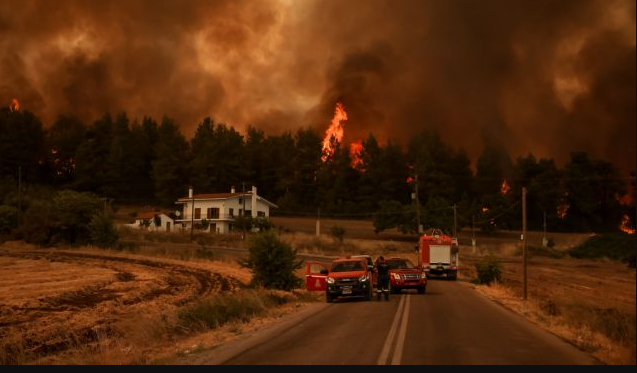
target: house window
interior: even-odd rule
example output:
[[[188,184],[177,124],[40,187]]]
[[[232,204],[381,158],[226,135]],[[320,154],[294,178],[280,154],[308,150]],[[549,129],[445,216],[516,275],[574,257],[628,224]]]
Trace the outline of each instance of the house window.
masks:
[[[217,227],[216,223],[211,223],[210,226],[210,232],[213,233],[217,233]]]
[[[229,215],[232,219],[234,216],[234,210],[235,209],[231,208],[229,210]]]
[[[194,219],[198,219],[197,220],[201,219],[201,208],[195,208],[195,215]]]
[[[239,205],[241,205],[243,201],[243,199],[241,198],[239,198]]]
[[[219,219],[219,212],[220,212],[219,208],[208,208],[207,211],[207,219]]]
[[[239,216],[243,216],[243,209],[239,209]]]
[[[258,211],[258,217],[266,217],[266,216],[265,212],[261,211]]]

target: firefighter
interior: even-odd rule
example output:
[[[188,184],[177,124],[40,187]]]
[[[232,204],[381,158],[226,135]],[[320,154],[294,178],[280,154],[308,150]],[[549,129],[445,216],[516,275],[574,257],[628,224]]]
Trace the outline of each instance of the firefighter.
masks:
[[[389,301],[389,287],[390,281],[389,272],[390,268],[383,256],[380,256],[377,261],[376,265],[376,269],[378,277],[377,282],[377,300],[381,300],[381,293],[384,293],[385,300]]]

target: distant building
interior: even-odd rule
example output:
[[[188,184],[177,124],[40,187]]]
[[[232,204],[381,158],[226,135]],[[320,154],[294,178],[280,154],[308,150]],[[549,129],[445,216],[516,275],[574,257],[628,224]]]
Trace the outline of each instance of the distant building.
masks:
[[[174,231],[175,225],[174,219],[169,216],[165,213],[161,212],[142,212],[137,215],[133,224],[128,224],[129,227],[137,229],[143,229],[151,231],[160,232],[170,232]]]
[[[174,222],[181,225],[182,229],[190,229],[190,225],[194,223],[195,227],[213,233],[225,234],[242,227],[234,227],[235,219],[242,216],[250,216],[253,218],[269,218],[271,208],[277,208],[276,205],[257,195],[257,187],[252,187],[251,191],[237,193],[233,187],[229,193],[209,194],[200,194],[194,195],[191,187],[189,191],[188,197],[181,198],[175,203],[182,206],[182,212],[179,219]]]

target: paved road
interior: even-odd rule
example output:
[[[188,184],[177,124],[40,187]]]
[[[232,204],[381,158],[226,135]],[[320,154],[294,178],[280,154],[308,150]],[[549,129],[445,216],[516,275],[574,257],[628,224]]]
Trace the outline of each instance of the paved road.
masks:
[[[229,364],[401,364],[405,365],[418,364],[596,364],[592,358],[553,335],[542,330],[521,317],[482,297],[464,283],[440,281],[431,281],[426,295],[412,293],[393,296],[389,302],[368,302],[355,300],[341,301],[334,304],[317,306],[316,312],[262,338],[260,342],[226,360],[218,362]]]

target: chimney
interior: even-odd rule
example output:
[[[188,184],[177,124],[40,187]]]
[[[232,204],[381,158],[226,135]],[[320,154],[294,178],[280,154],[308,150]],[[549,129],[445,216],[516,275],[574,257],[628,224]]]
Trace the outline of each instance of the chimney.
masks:
[[[251,205],[252,213],[252,217],[255,218],[258,216],[257,203],[257,188],[258,187],[254,186],[252,188],[252,207]]]
[[[235,188],[233,185],[231,188],[231,194],[235,194],[236,192]]]
[[[189,187],[188,198],[192,199],[193,197],[193,187],[191,186]]]

